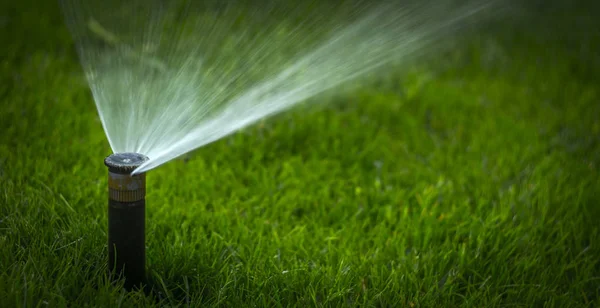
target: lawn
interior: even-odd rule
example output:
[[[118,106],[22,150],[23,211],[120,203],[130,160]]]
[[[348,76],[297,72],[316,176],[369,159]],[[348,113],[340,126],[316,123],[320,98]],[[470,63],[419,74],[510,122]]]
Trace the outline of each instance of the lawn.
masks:
[[[0,5],[0,307],[168,306],[234,306],[489,307],[597,307],[600,303],[600,86],[600,28],[589,19],[597,10],[582,8],[550,8],[528,28],[522,22],[476,37],[467,45],[401,71],[385,75],[337,97],[320,100],[265,121],[148,172],[147,219],[147,260],[151,293],[129,292],[107,280],[107,178],[103,158],[111,153],[68,32],[56,3],[49,1],[34,5],[32,0]]]

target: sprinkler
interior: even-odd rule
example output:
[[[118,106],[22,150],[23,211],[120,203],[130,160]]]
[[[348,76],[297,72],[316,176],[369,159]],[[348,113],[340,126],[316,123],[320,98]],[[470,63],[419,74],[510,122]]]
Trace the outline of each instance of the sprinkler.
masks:
[[[148,160],[147,156],[136,153],[117,153],[106,157],[104,162],[108,169],[108,186],[109,190],[108,207],[108,232],[109,274],[113,279],[123,278],[125,282],[125,288],[141,287],[145,280],[145,209],[146,173],[131,175],[132,171]]]

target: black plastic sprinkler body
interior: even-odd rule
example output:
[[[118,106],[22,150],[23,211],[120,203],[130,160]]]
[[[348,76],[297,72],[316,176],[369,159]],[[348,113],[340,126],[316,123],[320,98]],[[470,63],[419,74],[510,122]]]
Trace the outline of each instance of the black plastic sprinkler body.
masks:
[[[136,287],[140,288],[145,282],[145,211],[146,173],[131,175],[132,171],[148,160],[147,156],[137,153],[117,153],[107,157],[104,162],[108,169],[108,186],[109,190],[108,207],[108,234],[109,272],[112,278],[116,279],[122,277],[125,281],[125,289]]]

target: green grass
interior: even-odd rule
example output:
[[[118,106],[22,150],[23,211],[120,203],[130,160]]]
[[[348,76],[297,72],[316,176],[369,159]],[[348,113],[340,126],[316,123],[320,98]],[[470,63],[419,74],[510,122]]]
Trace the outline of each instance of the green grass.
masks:
[[[600,112],[598,80],[600,35],[591,28],[537,35],[535,31],[505,31],[496,36],[481,37],[466,49],[450,53],[432,62],[369,84],[319,108],[304,107],[254,126],[148,173],[147,248],[151,294],[127,292],[106,279],[106,169],[102,162],[110,152],[67,31],[54,4],[34,6],[16,3],[0,12],[0,216],[0,307],[122,306],[231,306],[493,307],[497,306],[550,307],[600,306],[600,197]]]

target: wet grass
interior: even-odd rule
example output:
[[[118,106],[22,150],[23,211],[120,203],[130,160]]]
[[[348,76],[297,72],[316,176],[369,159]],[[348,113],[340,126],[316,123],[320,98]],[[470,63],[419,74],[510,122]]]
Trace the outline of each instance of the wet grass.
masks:
[[[600,305],[599,218],[600,110],[598,36],[591,28],[540,35],[524,32],[481,37],[466,49],[449,53],[425,65],[378,79],[316,108],[307,106],[271,119],[148,173],[147,248],[151,293],[127,292],[106,280],[106,170],[101,161],[110,151],[67,33],[56,7],[40,5],[24,10],[16,3],[0,13],[0,215],[0,306],[204,306],[362,306],[385,307],[453,306],[592,307]]]

